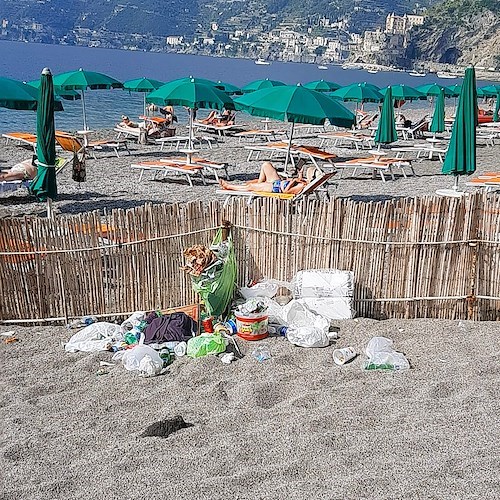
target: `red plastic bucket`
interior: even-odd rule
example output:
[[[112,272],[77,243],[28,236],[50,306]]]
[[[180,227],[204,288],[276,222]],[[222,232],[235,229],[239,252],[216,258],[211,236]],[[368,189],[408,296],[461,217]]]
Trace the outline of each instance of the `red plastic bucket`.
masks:
[[[237,335],[243,339],[251,341],[260,340],[268,337],[268,315],[256,315],[246,316],[235,313],[237,331]]]

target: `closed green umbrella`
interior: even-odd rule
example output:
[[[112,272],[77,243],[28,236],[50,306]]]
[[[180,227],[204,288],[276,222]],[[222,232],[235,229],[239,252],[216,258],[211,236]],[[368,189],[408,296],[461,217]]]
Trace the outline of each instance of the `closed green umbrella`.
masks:
[[[500,121],[499,117],[500,105],[500,93],[498,93],[496,99],[496,103],[494,112],[493,116],[493,120],[494,122],[498,122]]]
[[[288,162],[295,123],[318,125],[323,125],[327,119],[334,125],[350,128],[355,124],[355,116],[347,109],[338,102],[319,92],[304,87],[300,85],[294,86],[279,86],[250,93],[235,99],[236,108],[243,110],[252,115],[270,118],[291,123],[290,139],[285,162],[285,169]]]
[[[57,75],[53,78],[53,83],[55,87],[64,90],[80,90],[82,94],[83,126],[84,130],[88,130],[86,119],[85,96],[85,90],[89,89],[94,90],[117,88],[123,88],[123,84],[115,79],[102,73],[87,71],[81,68],[78,70],[64,73]]]
[[[55,200],[57,196],[57,191],[55,167],[56,154],[55,149],[54,101],[54,93],[52,75],[48,68],[44,68],[41,75],[41,81],[37,111],[37,162],[38,166],[37,175],[30,184],[29,191],[40,201],[48,201],[48,216],[51,217],[51,200]]]
[[[374,141],[378,144],[378,150],[381,144],[389,144],[398,140],[397,134],[394,114],[392,90],[390,86],[385,89],[385,95]]]
[[[358,103],[373,102],[381,102],[383,99],[383,95],[381,94],[376,86],[364,82],[362,83],[357,83],[346,86],[334,91],[330,96],[345,101],[349,101]]]
[[[320,92],[332,92],[342,87],[340,85],[334,82],[329,81],[321,80],[314,81],[304,84],[304,87],[313,90]]]
[[[442,170],[443,174],[450,174],[455,176],[454,190],[458,190],[458,177],[461,175],[469,175],[476,171],[476,128],[478,119],[475,69],[471,67],[466,69],[459,100],[448,149],[443,165]]]
[[[244,94],[254,92],[260,90],[281,86],[285,86],[285,83],[280,81],[265,79],[260,79],[251,82],[246,85],[241,89]]]
[[[223,91],[215,87],[197,82],[194,78],[190,80],[181,79],[169,82],[147,96],[147,101],[158,105],[180,105],[189,108],[189,140],[187,158],[189,163],[191,162],[193,147],[192,143],[194,111],[201,108],[218,109],[235,109],[232,99]]]
[[[441,93],[437,95],[435,105],[433,116],[430,126],[429,130],[435,134],[437,133],[441,133],[445,131],[445,98],[444,89],[441,89]]]
[[[151,92],[161,87],[165,83],[160,81],[144,77],[142,78],[125,81],[123,85],[124,90],[129,90],[129,92],[139,92],[144,94],[143,109],[144,107],[144,115],[146,115],[146,94]]]

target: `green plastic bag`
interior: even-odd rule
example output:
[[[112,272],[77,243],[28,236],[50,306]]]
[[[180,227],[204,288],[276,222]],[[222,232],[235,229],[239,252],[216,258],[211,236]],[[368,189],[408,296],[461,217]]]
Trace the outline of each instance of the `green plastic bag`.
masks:
[[[219,246],[219,251],[215,250],[216,255],[220,258],[216,262],[207,268],[197,277],[192,276],[192,285],[194,290],[199,294],[203,301],[208,314],[215,317],[221,316],[227,309],[232,300],[236,284],[237,268],[232,239],[230,234],[226,242],[222,242],[222,229],[219,229],[212,243],[212,247]]]
[[[203,334],[189,339],[187,343],[187,356],[193,358],[197,358],[212,354],[218,354],[223,352],[226,350],[227,342],[220,334],[215,333],[213,334]]]

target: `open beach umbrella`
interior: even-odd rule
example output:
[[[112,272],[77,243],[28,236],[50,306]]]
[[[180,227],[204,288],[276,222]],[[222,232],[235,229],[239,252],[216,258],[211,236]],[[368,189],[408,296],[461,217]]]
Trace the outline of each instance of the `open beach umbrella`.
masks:
[[[218,80],[214,85],[221,90],[230,95],[242,95],[243,91],[238,87],[230,83]]]
[[[491,84],[493,85],[484,86],[477,89],[477,93],[482,97],[494,97],[500,94],[500,85]]]
[[[7,78],[0,77],[0,107],[16,110],[37,110],[39,92],[31,86],[19,81]],[[63,110],[62,104],[58,99],[55,103],[55,110],[59,111]]]
[[[118,88],[123,88],[123,84],[117,80],[104,74],[95,72],[87,71],[81,68],[78,70],[64,73],[54,76],[53,81],[54,86],[63,90],[80,90],[82,98],[83,122],[83,129],[88,130],[86,119],[85,98],[85,90],[90,89],[92,90]]]
[[[445,98],[444,89],[441,89],[440,95],[439,93],[436,98],[434,111],[432,119],[429,130],[433,133],[435,138],[436,133],[441,133],[445,131]]]
[[[455,175],[454,191],[458,191],[458,179],[460,175],[469,175],[476,171],[476,128],[478,119],[475,70],[472,66],[466,69],[459,100],[448,149],[442,168],[442,173],[447,174]]]
[[[457,97],[459,96],[461,91],[462,85],[457,83],[457,84],[445,87],[451,92],[451,96],[453,97]]]
[[[73,90],[64,90],[54,87],[54,92],[56,96],[63,99],[72,101],[81,99],[81,95],[77,91]],[[39,90],[41,83],[39,79],[37,80],[33,80],[25,83],[28,85]]]
[[[328,81],[322,79],[310,82],[303,85],[304,87],[309,89],[314,90],[321,92],[332,92],[342,87],[340,85],[334,82]]]
[[[390,87],[391,90],[393,100],[400,101],[425,100],[427,95],[412,87],[402,84],[397,85],[391,86],[381,89],[379,93],[385,94]]]
[[[389,144],[398,140],[394,114],[392,90],[390,86],[385,89],[385,93],[381,112],[374,140],[374,142],[378,144],[378,148],[380,151],[380,144]]]
[[[47,212],[48,217],[52,217],[51,201],[56,199],[57,195],[55,164],[56,157],[55,146],[54,102],[54,93],[52,75],[49,68],[44,68],[42,72],[37,111],[37,144],[36,148],[37,156],[37,175],[30,184],[29,189],[30,193],[36,196],[39,201],[48,201]]]
[[[253,81],[244,86],[241,90],[242,90],[244,94],[254,92],[260,90],[281,86],[285,86],[286,84],[280,81],[270,80],[268,78],[264,79],[261,79]]]
[[[428,97],[432,96],[433,97],[439,96],[442,90],[444,90],[444,97],[454,97],[456,93],[449,88],[435,83],[433,84],[429,84],[423,85],[416,87],[416,90],[424,94]]]
[[[151,92],[161,87],[164,83],[157,80],[144,77],[142,78],[125,81],[122,87],[130,92],[140,92],[144,94],[143,109],[144,115],[146,115],[146,94]]]
[[[360,83],[355,83],[338,89],[331,94],[331,97],[345,101],[349,101],[358,103],[373,102],[381,102],[383,99],[383,95],[379,92],[378,87],[364,82]]]
[[[190,80],[181,79],[172,81],[167,83],[147,96],[147,102],[153,103],[159,105],[180,105],[189,108],[189,137],[187,159],[189,164],[191,162],[193,147],[193,129],[194,111],[201,108],[216,109],[220,110],[225,109],[235,109],[233,101],[225,92],[213,86],[199,83],[194,78]]]
[[[327,119],[334,125],[350,128],[355,124],[355,115],[338,102],[326,96],[322,93],[306,88],[300,85],[294,86],[279,86],[250,93],[235,99],[236,108],[243,110],[252,115],[270,118],[291,123],[290,138],[285,163],[286,168],[290,154],[295,123],[299,123],[315,125],[323,125]]]

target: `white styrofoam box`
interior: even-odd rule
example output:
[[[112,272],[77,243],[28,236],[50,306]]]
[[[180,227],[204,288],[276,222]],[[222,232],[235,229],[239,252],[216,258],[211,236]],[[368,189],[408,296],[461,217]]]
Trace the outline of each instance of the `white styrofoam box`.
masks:
[[[333,269],[312,269],[299,271],[294,278],[295,285],[294,290],[294,298],[311,297],[352,297],[354,294],[354,271],[344,271]]]
[[[322,316],[330,320],[349,319],[354,318],[353,301],[352,297],[326,297],[322,298],[310,297],[297,299],[297,302],[304,304],[313,312]]]

